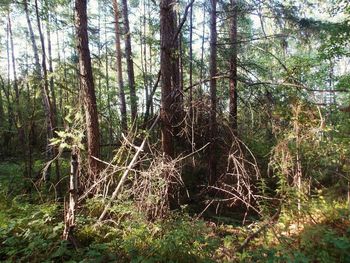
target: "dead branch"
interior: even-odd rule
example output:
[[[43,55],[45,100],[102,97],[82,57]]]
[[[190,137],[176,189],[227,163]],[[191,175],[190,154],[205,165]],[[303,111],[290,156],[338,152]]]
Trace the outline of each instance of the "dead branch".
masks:
[[[123,174],[118,184],[111,197],[100,216],[97,222],[101,222],[104,218],[113,201],[114,201],[127,177],[129,172],[133,167],[138,158],[139,154],[140,154],[144,147],[150,131],[152,130],[158,121],[160,116],[160,114],[158,114],[157,118],[156,118],[145,137],[144,138],[141,144],[127,168]]]
[[[279,207],[275,214],[270,218],[263,223],[259,229],[258,229],[246,238],[243,242],[238,249],[239,252],[242,252],[245,247],[249,244],[249,242],[255,238],[263,231],[269,226],[273,223],[275,222],[279,215],[281,211],[281,206],[279,206]]]

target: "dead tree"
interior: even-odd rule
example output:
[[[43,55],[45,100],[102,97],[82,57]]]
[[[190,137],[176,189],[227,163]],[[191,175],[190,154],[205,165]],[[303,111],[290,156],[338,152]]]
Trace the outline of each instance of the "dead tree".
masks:
[[[63,239],[68,241],[77,248],[77,243],[74,237],[73,232],[76,224],[75,219],[75,214],[77,202],[78,181],[79,171],[78,151],[76,147],[73,147],[71,154],[71,167],[69,185],[69,200],[65,204],[65,212],[64,223],[65,225],[63,235]]]

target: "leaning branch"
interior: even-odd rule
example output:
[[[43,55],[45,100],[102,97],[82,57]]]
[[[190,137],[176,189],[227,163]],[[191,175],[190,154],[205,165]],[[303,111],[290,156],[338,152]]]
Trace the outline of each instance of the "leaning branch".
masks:
[[[242,252],[244,248],[248,245],[250,241],[257,237],[260,233],[273,223],[278,217],[281,211],[281,207],[279,207],[275,214],[269,219],[263,223],[261,227],[254,232],[245,239],[238,249],[239,252]]]
[[[138,147],[136,152],[133,158],[129,164],[127,168],[123,174],[118,184],[111,197],[100,216],[97,222],[101,222],[104,218],[106,214],[111,206],[112,203],[116,198],[119,193],[121,188],[125,181],[130,171],[133,167],[137,160],[145,145],[150,132],[154,127],[158,121],[160,116],[160,114],[159,113],[157,117],[154,121],[148,132],[145,136],[140,146]]]
[[[195,0],[193,0],[186,6],[184,14],[175,34],[173,39],[174,43],[177,39],[181,31],[183,26],[186,21],[188,13],[189,8],[192,6]]]

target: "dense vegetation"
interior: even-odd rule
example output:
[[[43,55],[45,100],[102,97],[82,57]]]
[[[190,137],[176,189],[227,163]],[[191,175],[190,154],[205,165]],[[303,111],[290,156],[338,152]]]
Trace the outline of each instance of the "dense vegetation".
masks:
[[[246,0],[131,0],[74,0],[1,0],[0,6],[0,76],[0,260],[6,262],[350,262],[350,88],[350,6],[347,0],[312,1]]]

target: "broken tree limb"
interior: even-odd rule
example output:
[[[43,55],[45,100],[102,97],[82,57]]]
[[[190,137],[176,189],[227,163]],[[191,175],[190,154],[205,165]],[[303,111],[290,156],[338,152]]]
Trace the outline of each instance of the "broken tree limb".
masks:
[[[264,230],[275,221],[278,217],[281,211],[281,206],[279,206],[279,207],[275,214],[270,218],[263,223],[261,227],[247,237],[243,242],[238,249],[238,252],[242,252],[245,247],[249,244],[249,242],[255,238]]]
[[[71,159],[71,167],[69,189],[69,199],[68,203],[65,203],[65,225],[63,234],[62,239],[67,240],[76,248],[78,247],[76,239],[74,237],[73,232],[76,224],[75,221],[75,213],[77,201],[78,180],[79,172],[79,163],[78,150],[75,146],[72,148]]]
[[[154,127],[158,121],[160,116],[160,114],[159,113],[157,117],[154,121],[148,132],[145,136],[140,146],[138,147],[136,152],[133,158],[124,172],[118,184],[111,197],[100,216],[97,222],[101,222],[104,218],[113,201],[114,201],[119,193],[121,188],[125,181],[130,171],[133,167],[137,160],[139,155],[142,151],[145,145],[150,132]]]

